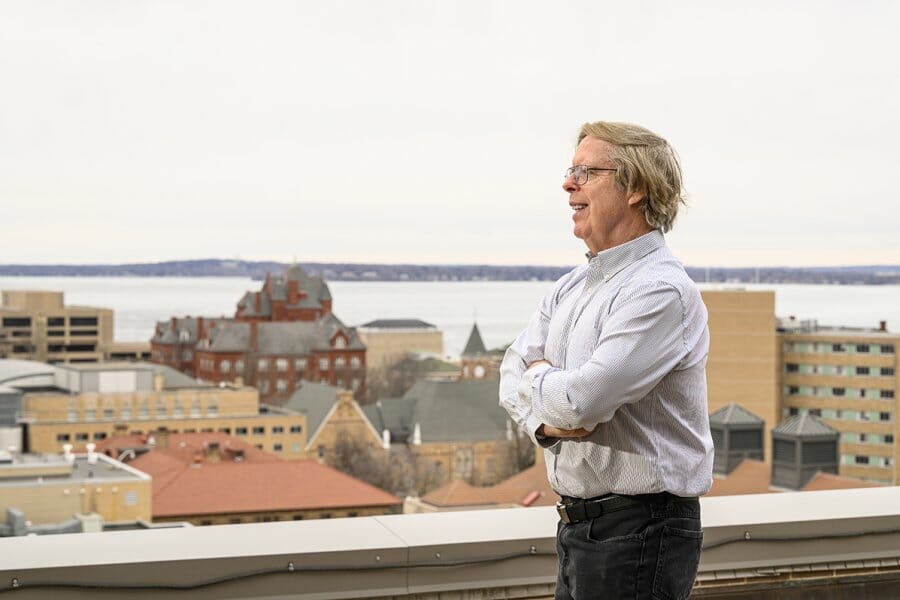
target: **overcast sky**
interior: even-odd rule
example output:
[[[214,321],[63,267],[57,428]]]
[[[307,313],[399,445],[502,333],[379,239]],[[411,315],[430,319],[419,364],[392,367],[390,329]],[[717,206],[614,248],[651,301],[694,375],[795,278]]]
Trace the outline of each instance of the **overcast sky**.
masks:
[[[214,257],[253,259],[410,263],[575,264],[582,259],[583,245],[571,236],[571,214],[561,184],[581,122],[600,119],[639,122],[668,138],[681,155],[690,205],[667,238],[677,256],[695,266],[900,264],[900,194],[894,185],[900,163],[900,2],[640,2],[332,1],[323,2],[22,0],[0,2],[0,263],[109,263]]]

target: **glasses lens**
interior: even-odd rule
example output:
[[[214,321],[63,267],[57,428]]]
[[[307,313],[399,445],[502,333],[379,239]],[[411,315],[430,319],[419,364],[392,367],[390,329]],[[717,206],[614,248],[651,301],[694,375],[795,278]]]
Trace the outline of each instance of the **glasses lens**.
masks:
[[[572,177],[577,185],[582,185],[587,182],[588,169],[583,165],[578,165],[573,167],[569,167],[565,172],[565,179]]]

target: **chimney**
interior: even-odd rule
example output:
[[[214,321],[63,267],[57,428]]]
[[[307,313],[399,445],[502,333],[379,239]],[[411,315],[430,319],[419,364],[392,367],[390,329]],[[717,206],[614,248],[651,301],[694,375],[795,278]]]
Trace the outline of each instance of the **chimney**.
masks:
[[[884,332],[888,331],[887,330],[887,321],[885,320],[880,320],[879,323],[879,331]]]
[[[205,446],[205,453],[207,460],[211,463],[215,463],[220,462],[221,458],[221,453],[220,446],[218,442],[208,442]]]
[[[155,434],[156,446],[159,448],[164,449],[168,448],[168,438],[169,432],[166,427],[160,427]]]
[[[72,453],[73,445],[69,443],[63,444],[64,458],[69,465],[73,464],[76,456]]]
[[[163,391],[165,384],[165,378],[162,372],[154,372],[153,377],[153,387],[154,391]]]
[[[416,421],[414,428],[412,444],[415,445],[421,445],[422,443],[421,430],[420,423]]]
[[[382,433],[382,446],[384,450],[389,450],[391,443],[391,437],[389,429],[384,429]]]
[[[204,317],[200,316],[197,319],[197,339],[199,340],[204,337]]]
[[[298,282],[295,280],[288,280],[288,304],[296,304],[299,298],[298,287]]]
[[[88,457],[87,458],[88,464],[96,464],[98,460],[98,455],[95,451],[97,445],[93,443],[87,443],[86,446]]]
[[[173,316],[170,319],[170,329],[175,330],[177,329],[177,318]]]
[[[260,313],[261,307],[261,293],[259,292],[255,292],[254,299],[254,304],[255,312],[257,315]],[[268,282],[268,276],[267,278],[267,284]]]
[[[249,325],[250,325],[250,349],[254,352],[258,352],[258,323],[255,321],[251,321]]]

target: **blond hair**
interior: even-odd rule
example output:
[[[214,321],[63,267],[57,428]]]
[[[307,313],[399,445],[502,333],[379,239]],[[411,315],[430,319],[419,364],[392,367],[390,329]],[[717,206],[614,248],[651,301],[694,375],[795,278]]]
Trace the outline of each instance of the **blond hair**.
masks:
[[[664,232],[671,230],[680,205],[685,204],[682,188],[682,175],[679,161],[674,151],[665,139],[642,127],[627,123],[597,121],[583,124],[578,137],[578,144],[586,137],[596,138],[612,145],[609,156],[616,168],[615,179],[617,185],[628,193],[641,192],[645,195],[640,206],[649,225]]]

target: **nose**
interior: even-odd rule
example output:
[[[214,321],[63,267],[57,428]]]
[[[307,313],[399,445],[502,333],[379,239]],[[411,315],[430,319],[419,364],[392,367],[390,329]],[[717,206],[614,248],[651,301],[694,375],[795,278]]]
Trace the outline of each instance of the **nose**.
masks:
[[[565,178],[563,182],[562,187],[567,193],[571,193],[577,190],[579,186],[576,182],[574,175],[572,175]]]

